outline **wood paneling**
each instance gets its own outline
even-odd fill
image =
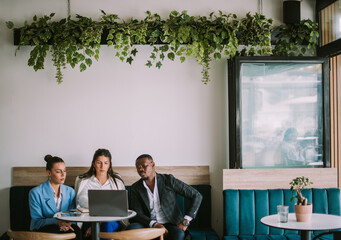
[[[314,183],[311,187],[318,188],[326,188],[337,187],[337,169],[333,168],[285,168],[281,169],[223,169],[223,189],[265,189],[290,188],[289,184],[291,180],[297,177],[302,176],[308,177],[310,181]]]
[[[340,169],[341,163],[341,86],[340,82],[341,80],[340,76],[341,66],[341,56],[339,55],[330,59],[330,69],[331,67],[330,76],[330,97],[331,107],[330,111],[331,115],[330,122],[331,120],[331,140],[330,138],[331,144],[331,167],[338,168],[338,186],[341,187],[341,167]]]
[[[205,184],[210,184],[209,170],[209,166],[156,166],[156,171],[159,173],[165,173],[170,174],[190,185]],[[12,182],[12,186],[35,186],[40,184],[47,180],[47,176],[45,167],[13,167]],[[119,173],[124,181],[126,185],[131,185],[140,178],[136,171],[135,167],[114,167],[113,170]],[[73,186],[77,176],[86,172],[90,168],[86,167],[67,167],[67,175],[65,185]]]

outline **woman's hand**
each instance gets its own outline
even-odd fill
[[[74,231],[74,230],[71,225],[72,225],[72,222],[62,221],[63,220],[58,220],[58,224],[60,228],[60,231],[64,231],[65,232],[70,230]]]

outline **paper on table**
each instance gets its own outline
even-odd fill
[[[77,210],[83,213],[89,213],[89,209],[87,208],[77,207]]]

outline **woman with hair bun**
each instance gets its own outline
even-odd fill
[[[125,186],[123,181],[119,175],[112,170],[112,158],[109,150],[105,149],[98,149],[94,154],[92,162],[89,170],[85,173],[77,177],[75,183],[75,189],[77,193],[76,204],[78,209],[88,209],[88,189],[100,189],[121,190],[125,190]],[[101,223],[101,232],[113,232],[117,231],[120,226],[119,222],[105,222]],[[89,224],[85,223],[84,222],[83,227],[84,234],[86,238],[89,238],[91,234],[91,228]]]
[[[29,202],[31,218],[30,230],[35,231],[53,233],[75,232],[77,236],[76,239],[81,239],[81,235],[79,227],[71,222],[63,221],[53,218],[54,214],[61,211],[66,211],[75,208],[75,201],[74,203],[75,193],[74,189],[64,184],[66,176],[66,169],[64,161],[60,158],[56,156],[46,155],[44,159],[46,162],[46,172],[48,176],[48,180],[42,184],[32,189],[29,194]]]

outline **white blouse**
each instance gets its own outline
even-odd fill
[[[118,190],[125,190],[125,187],[122,181],[116,178],[115,181],[116,179],[117,187],[114,181],[110,176],[107,181],[102,185],[101,184],[95,176],[96,175],[94,175],[89,178],[81,179],[80,180],[79,176],[77,177],[75,182],[76,200],[76,207],[87,208],[88,208],[88,190],[91,189],[97,189]]]

